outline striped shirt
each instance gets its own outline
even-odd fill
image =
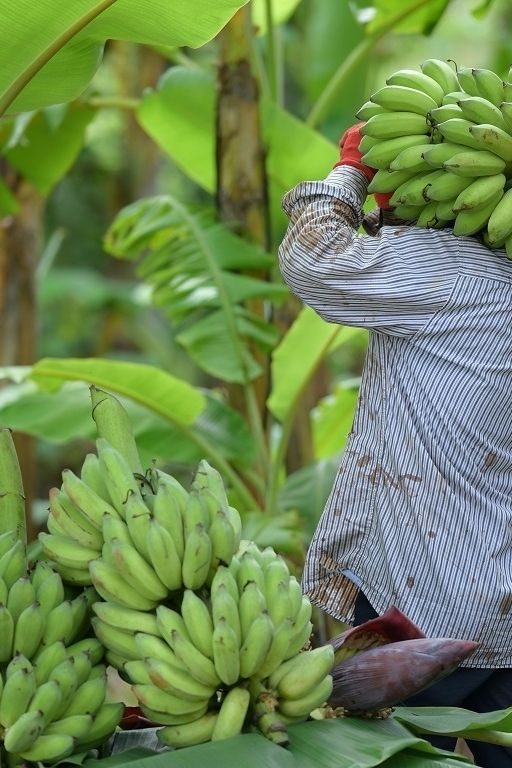
[[[354,422],[331,493],[309,549],[302,583],[313,602],[341,621],[351,623],[358,583],[377,613],[395,604],[429,636],[471,639],[481,644],[464,666],[491,668],[512,667],[512,264],[502,251],[492,252],[474,238],[455,236],[449,231],[385,225],[375,237],[357,234],[368,182],[359,170],[339,166],[323,181],[302,182],[285,196],[283,206],[291,222],[278,252],[282,275],[293,292],[328,322],[369,328],[369,344]]]

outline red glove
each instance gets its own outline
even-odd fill
[[[389,203],[391,197],[393,193],[374,193],[374,198],[379,208],[386,210],[391,210],[391,207]]]
[[[361,161],[362,154],[359,150],[359,146],[362,136],[359,130],[363,124],[362,122],[347,129],[341,138],[339,143],[340,149],[340,160],[336,163],[334,167],[347,165],[355,168],[363,172],[370,182],[377,170],[364,165]]]

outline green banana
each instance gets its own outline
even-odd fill
[[[102,644],[94,637],[88,637],[80,640],[76,641],[71,645],[67,646],[66,653],[68,657],[74,657],[83,652],[88,654],[90,656],[91,664],[96,665],[100,663],[103,659],[104,651]]]
[[[62,489],[63,491],[88,520],[91,525],[99,531],[101,531],[103,514],[107,512],[118,517],[118,513],[113,505],[97,494],[96,492],[69,469],[65,469],[62,473]]]
[[[216,671],[213,661],[199,651],[194,645],[183,633],[176,630],[172,630],[170,640],[170,645],[177,657],[195,679],[204,684],[216,688],[220,685],[220,680]]]
[[[416,89],[422,91],[428,95],[439,105],[442,101],[445,92],[441,85],[435,79],[421,71],[409,69],[402,69],[395,72],[385,80],[387,85],[394,85],[403,86]]]
[[[15,544],[3,555],[0,558],[0,578],[2,578],[9,590],[17,580],[26,574],[27,570],[26,547],[22,540],[17,540]]]
[[[37,650],[44,636],[45,630],[45,616],[39,603],[34,602],[22,611],[17,620],[14,634],[13,645],[13,652],[23,654],[26,658],[31,659]]]
[[[124,580],[124,576],[120,574],[118,570],[100,558],[90,563],[89,568],[92,582],[97,592],[104,600],[113,602],[126,607],[142,611],[150,611],[156,607],[158,600],[148,598],[140,593]]]
[[[151,513],[141,496],[130,492],[128,495],[124,505],[124,513],[126,522],[131,539],[135,548],[145,560],[149,563],[150,559],[147,540],[149,528],[152,517]]]
[[[512,161],[512,136],[505,131],[493,125],[484,123],[470,127],[470,134],[477,143],[479,149],[487,150],[507,162]]]
[[[47,615],[65,600],[65,592],[63,582],[60,574],[53,571],[50,571],[44,581],[36,587],[36,599],[45,614]]]
[[[266,657],[271,646],[274,628],[268,613],[265,611],[255,618],[244,639],[239,651],[240,663],[240,676],[243,678],[248,678],[256,674]]]
[[[141,704],[141,708],[146,717],[155,724],[166,725],[180,725],[192,722],[200,718],[207,712],[208,708],[207,704],[202,705],[195,711],[179,715],[162,712],[154,709],[146,705]]]
[[[241,643],[242,637],[241,621],[239,611],[239,606],[235,601],[225,586],[219,586],[211,596],[211,609],[214,628],[221,618],[231,626],[229,627],[233,630],[238,647]]]
[[[360,107],[356,113],[357,119],[361,121],[367,121],[371,117],[377,114],[380,114],[386,111],[383,107],[371,101],[367,101]]]
[[[63,697],[59,683],[55,680],[49,680],[37,688],[31,700],[27,712],[37,711],[42,712],[45,726],[55,719],[58,713]]]
[[[420,172],[430,170],[430,166],[425,162],[424,155],[432,146],[429,142],[424,144],[414,146],[402,150],[391,163],[389,167],[391,171],[408,171],[412,173]]]
[[[250,701],[250,694],[247,689],[237,686],[229,690],[225,695],[220,708],[213,730],[211,737],[211,741],[218,741],[236,736],[241,732],[248,712]]]
[[[29,606],[36,601],[36,591],[28,575],[24,575],[14,582],[10,589],[5,588],[5,600],[0,595],[0,602],[5,604],[15,623],[21,613]]]
[[[41,734],[45,726],[44,716],[42,712],[34,711],[21,714],[6,730],[3,741],[3,746],[8,753],[17,754],[29,748],[37,739]]]
[[[107,684],[106,674],[104,671],[102,674],[91,678],[78,687],[71,701],[65,711],[59,716],[65,718],[79,714],[88,714],[95,715],[103,704],[105,699]]]
[[[182,561],[174,540],[168,530],[155,518],[149,520],[148,528],[146,538],[146,548],[150,562],[157,576],[169,591],[175,591],[181,589],[183,585],[182,576]]]
[[[0,534],[13,532],[15,541],[20,541],[24,548],[27,541],[26,528],[25,497],[20,467],[11,431],[5,428],[0,430]]]
[[[58,641],[63,641],[66,646],[73,638],[75,628],[73,623],[74,619],[73,610],[69,600],[65,600],[60,604],[55,607],[47,614],[43,633],[42,642],[45,645],[51,645]]]
[[[509,134],[512,130],[512,102],[504,101],[500,106],[501,111],[506,125],[506,129]]]
[[[92,415],[96,425],[99,437],[107,441],[111,447],[120,453],[134,473],[142,473],[142,467],[132,429],[131,423],[125,410],[118,399],[111,394],[97,388],[93,384],[90,388],[92,406]]]
[[[5,728],[10,728],[27,710],[30,701],[36,690],[36,682],[34,670],[23,667],[12,673],[5,681],[0,702],[0,724]]]
[[[200,703],[196,701],[191,701],[167,692],[156,686],[151,684],[149,685],[137,684],[133,686],[133,691],[139,702],[143,707],[147,707],[167,715],[192,715],[206,706],[206,702]]]
[[[433,200],[437,202],[442,202],[451,200],[463,190],[472,183],[473,179],[469,177],[465,177],[445,171],[443,175],[431,182],[426,188],[424,193],[426,200]]]
[[[221,587],[226,588],[237,604],[239,600],[239,592],[236,579],[231,570],[231,563],[229,568],[225,566],[219,566],[210,584],[210,594],[213,595],[216,590]]]
[[[111,502],[110,498],[102,473],[98,457],[95,453],[88,453],[85,457],[80,472],[80,479],[96,493],[100,497],[107,501]]]
[[[368,120],[360,129],[361,135],[367,135],[381,139],[388,139],[407,136],[415,134],[420,135],[428,134],[429,127],[425,116],[409,111],[397,111],[395,112],[388,112],[375,115]]]
[[[421,65],[422,72],[436,81],[445,93],[459,89],[459,82],[456,74],[448,62],[433,58],[431,58],[424,61]]]
[[[488,69],[480,68],[474,68],[472,71],[475,84],[481,97],[486,99],[498,108],[505,99],[504,81],[494,72]]]
[[[506,178],[504,174],[500,173],[493,176],[485,176],[476,179],[459,194],[453,203],[452,210],[456,213],[462,210],[474,208],[486,203],[489,197],[504,189]]]
[[[438,102],[425,92],[414,87],[398,85],[386,85],[371,95],[371,101],[391,111],[401,111],[413,113],[424,116],[432,109],[434,109],[438,106]]]
[[[472,68],[468,67],[458,67],[456,72],[458,81],[463,91],[464,91],[471,96],[479,96],[479,90],[474,77]]]
[[[499,108],[486,99],[479,96],[462,98],[458,103],[464,118],[478,124],[485,123],[496,126],[502,129],[506,128],[505,122],[502,113]]]
[[[115,731],[121,720],[124,709],[124,704],[120,702],[108,702],[101,705],[99,709],[95,713],[92,725],[85,736],[77,736],[77,741],[76,746],[81,752],[104,744]]]
[[[13,652],[13,645],[15,625],[12,614],[4,604],[0,604],[0,663],[7,663],[12,658]]]
[[[279,711],[283,714],[289,717],[306,717],[315,709],[319,707],[327,701],[332,693],[333,683],[331,675],[327,675],[322,681],[306,694],[299,698],[291,699],[281,698],[279,701]]]
[[[186,671],[179,667],[169,665],[168,663],[156,658],[147,658],[144,663],[148,678],[148,682],[173,695],[194,702],[204,702],[211,698],[215,691],[215,689],[200,682],[191,677]],[[139,672],[140,676],[140,670],[134,670]]]
[[[88,518],[69,498],[63,491],[57,488],[52,488],[49,493],[49,504],[50,512],[47,525],[53,519],[58,523],[64,534],[72,539],[82,546],[91,548],[101,551],[102,537],[101,533],[96,526],[92,524]]]
[[[145,659],[155,659],[163,661],[173,668],[182,668],[182,663],[168,644],[161,638],[141,632],[135,635],[135,641],[139,656]]]
[[[128,462],[123,455],[104,438],[100,437],[96,442],[97,453],[103,478],[110,497],[112,501],[112,505],[123,518],[125,517],[125,507],[127,500],[130,495],[134,495],[137,499],[142,499],[138,483]]]
[[[115,516],[105,513],[102,522],[102,545],[106,542],[110,542],[114,539],[118,539],[132,545],[134,543],[129,531],[128,527],[125,521],[116,514]]]
[[[256,674],[259,678],[263,679],[269,676],[279,667],[286,657],[288,651],[290,639],[292,634],[293,622],[291,618],[285,618],[279,625],[275,626],[270,647]]]
[[[397,188],[389,200],[392,206],[398,203],[409,205],[420,205],[426,201],[425,192],[425,188],[441,177],[445,171],[435,169],[424,174],[419,174],[409,181]]]
[[[376,172],[367,189],[368,194],[393,192],[402,184],[412,178],[415,174],[405,170],[392,171],[387,169],[381,169]]]
[[[404,205],[400,204],[393,207],[393,212],[396,219],[408,222],[415,221],[420,213],[424,206],[420,206]]]
[[[102,621],[97,617],[92,617],[91,624],[96,636],[105,647],[110,651],[127,659],[137,659],[139,656],[135,640],[134,634],[112,626]]]
[[[454,157],[459,153],[467,151],[467,146],[448,142],[444,142],[436,145],[432,145],[429,149],[424,152],[424,159],[428,165],[433,168],[442,168],[444,163]]]
[[[215,513],[210,525],[208,533],[212,543],[211,576],[215,572],[219,565],[223,564],[228,565],[238,548],[238,541],[228,513],[220,507]]]
[[[463,210],[457,213],[453,228],[453,231],[456,236],[470,236],[475,234],[485,227],[496,205],[504,194],[502,190],[489,198],[487,203],[476,208],[468,210]]]
[[[207,657],[213,658],[213,649],[212,645],[213,625],[212,615],[205,601],[202,599],[192,590],[184,589],[181,607],[181,614],[189,637],[196,647]],[[237,604],[233,601],[237,614],[236,619],[239,623]],[[211,594],[212,603],[215,599],[215,592]]]
[[[380,141],[372,147],[361,157],[364,164],[379,170],[388,170],[390,164],[400,152],[409,147],[414,146],[423,145],[427,142],[424,135],[403,135]]]
[[[505,161],[501,158],[489,151],[483,150],[467,150],[469,151],[459,153],[454,157],[443,164],[444,169],[457,175],[476,178],[482,176],[493,176],[503,172],[505,168]]]
[[[52,560],[66,567],[82,569],[87,568],[90,562],[98,557],[98,551],[89,547],[82,546],[75,541],[63,536],[41,532],[38,537],[43,547],[45,554]]]
[[[167,483],[160,483],[155,498],[153,508],[153,517],[169,534],[173,541],[179,560],[182,560],[184,552],[184,527],[181,509],[186,505],[186,498],[181,497],[176,492],[172,485]]]
[[[58,641],[50,645],[41,647],[33,660],[36,679],[36,684],[39,686],[48,680],[53,669],[66,658],[66,649],[63,641]]]
[[[464,118],[451,118],[436,125],[434,130],[442,136],[445,141],[456,144],[461,144],[472,149],[482,149],[481,143],[471,134],[471,129],[475,127],[474,123]]]
[[[318,686],[326,675],[331,672],[334,662],[334,651],[332,645],[328,644],[298,654],[292,660],[288,661],[288,671],[282,676],[277,684],[277,691],[280,698],[291,699],[299,699]]]
[[[436,126],[440,123],[452,118],[463,118],[463,112],[457,103],[446,103],[430,111],[428,118],[432,126]]]
[[[227,685],[234,685],[240,677],[241,669],[240,670],[239,640],[228,620],[222,616],[216,621],[212,637],[213,657],[216,672],[221,681]]]
[[[159,601],[163,600],[167,597],[168,589],[157,576],[153,567],[146,561],[135,547],[118,539],[114,539],[104,546],[108,548],[110,561],[125,581],[142,596],[150,600]]]
[[[160,633],[155,615],[146,611],[142,611],[136,610],[110,602],[105,602],[95,602],[92,607],[94,612],[104,623],[127,632],[141,632],[158,636]]]
[[[512,233],[512,189],[508,189],[499,200],[491,214],[487,223],[487,230],[489,241],[491,244],[506,240]]]
[[[90,730],[93,722],[93,717],[89,714],[76,715],[65,718],[59,720],[55,720],[47,725],[44,730],[46,735],[60,734],[69,735],[76,739],[84,738]]]
[[[203,523],[198,522],[186,536],[184,553],[182,565],[182,578],[183,584],[186,588],[195,590],[199,589],[206,583],[210,569],[212,558],[212,543],[206,527]]]
[[[157,734],[160,742],[165,745],[175,748],[185,747],[203,743],[211,740],[212,736],[218,717],[218,712],[212,711],[208,711],[201,717],[191,722],[180,725],[170,726],[166,726],[160,729]]]
[[[25,760],[29,762],[55,763],[70,755],[74,749],[75,741],[73,737],[65,734],[56,734],[50,735],[42,734],[27,748],[19,751],[20,756]]]
[[[241,593],[238,605],[238,609],[240,620],[240,628],[242,640],[245,641],[255,620],[262,612],[267,610],[267,604],[264,593],[254,581],[248,581]]]

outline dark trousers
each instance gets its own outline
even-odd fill
[[[455,706],[478,712],[488,712],[512,706],[512,669],[502,669],[458,668],[453,673],[403,702],[403,706]],[[482,768],[512,768],[512,749],[476,741],[466,740],[468,745],[474,756],[476,765]],[[355,625],[358,625],[378,616],[362,592],[359,592],[355,607]],[[424,736],[438,748],[453,751],[456,742],[454,738]]]

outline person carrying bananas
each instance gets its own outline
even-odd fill
[[[360,124],[347,129],[340,142],[340,158],[325,180],[301,182],[284,197],[283,206],[290,223],[279,249],[280,270],[291,290],[328,322],[369,329],[369,343],[354,421],[335,481],[309,548],[303,576],[303,589],[315,604],[341,622],[360,624],[396,605],[429,637],[448,637],[478,641],[479,647],[456,672],[408,700],[407,705],[458,706],[482,713],[512,706],[512,264],[502,251],[491,251],[476,237],[455,237],[451,230],[414,227],[393,219],[387,196],[378,196],[379,208],[364,220],[363,206],[374,170],[361,163]],[[479,766],[490,768],[512,767],[512,749],[474,741],[468,743]],[[441,742],[437,745],[453,749],[454,739]],[[362,222],[368,234],[357,233]]]

